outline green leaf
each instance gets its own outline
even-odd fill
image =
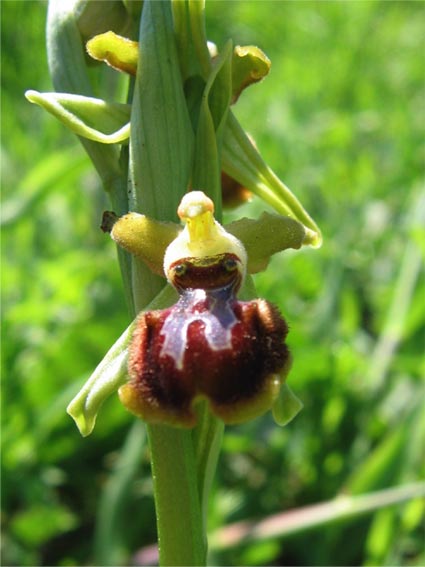
[[[317,528],[322,529],[327,524],[349,522],[359,516],[372,513],[376,510],[403,503],[410,500],[423,498],[425,494],[425,483],[419,482],[392,487],[387,489],[351,497],[346,495],[341,495],[331,500],[299,508],[270,516],[258,521],[252,521],[246,520],[223,527],[211,535],[211,547],[218,550],[233,547],[248,542],[252,543],[279,538]]]
[[[25,93],[26,98],[31,102],[39,105],[57,118],[74,133],[85,138],[104,144],[113,144],[127,141],[130,135],[130,105],[115,103],[109,103],[100,99],[78,95],[59,93],[40,93],[34,90],[30,90]]]
[[[178,50],[179,61],[183,79],[186,83],[186,80],[197,76],[204,78],[204,83],[210,71],[211,63],[205,33],[205,23],[204,18],[205,2],[202,0],[195,2],[191,2],[187,0],[172,0],[171,4],[172,8],[173,20]]]
[[[64,507],[53,503],[47,504],[39,503],[31,507],[20,512],[13,517],[11,524],[12,533],[27,545],[39,546],[44,544],[55,536],[71,530],[77,525],[78,521],[76,516]]]
[[[384,509],[378,512],[372,522],[367,538],[366,547],[365,545],[369,561],[368,565],[384,565],[385,558],[391,546],[391,540],[393,539],[395,530],[399,531],[399,526],[396,527],[396,511],[392,509]]]
[[[74,145],[69,149],[67,148],[45,154],[39,162],[35,163],[33,168],[23,177],[9,199],[3,201],[0,216],[0,227],[9,226],[18,221],[24,221],[26,216],[34,213],[35,208],[41,200],[45,198],[50,192],[63,185],[64,179],[71,178],[74,185],[78,184],[78,179],[84,170],[88,168],[90,164],[84,153],[78,150],[78,146]]]
[[[212,70],[207,82],[202,98],[196,135],[194,165],[192,179],[193,188],[205,192],[214,202],[217,219],[221,220],[221,141],[230,103],[231,93],[231,66],[232,44],[229,40]]]
[[[93,91],[88,73],[87,58],[79,26],[82,6],[80,0],[70,0],[66,2],[59,0],[53,0],[48,4],[47,33],[47,52],[50,72],[54,87],[59,92],[93,97]],[[93,163],[103,183],[105,190],[109,192],[114,209],[121,214],[128,211],[126,195],[127,173],[123,169],[117,146],[98,142],[92,139],[80,137],[80,141]],[[89,12],[93,9],[97,10],[98,6],[88,3]]]
[[[396,483],[400,477],[404,467],[407,467],[410,446],[405,440],[411,438],[412,425],[416,427],[420,425],[419,421],[422,417],[422,409],[421,398],[419,397],[415,408],[410,410],[408,414],[398,421],[397,425],[374,449],[370,454],[349,477],[346,482],[345,489],[352,494],[359,494],[372,490],[389,486]],[[423,430],[421,436],[423,441]]]
[[[140,18],[141,13],[143,5],[143,0],[121,0],[124,5],[128,13],[133,19],[138,21]]]
[[[188,8],[190,31],[195,53],[200,67],[203,73],[203,77],[207,78],[211,68],[211,61],[206,34],[205,21],[205,0],[185,0]],[[173,4],[178,3],[178,0],[174,0]]]
[[[130,501],[131,495],[130,487],[140,469],[140,465],[143,454],[146,449],[146,430],[143,422],[136,420],[129,431],[114,467],[113,471],[103,487],[97,511],[94,547],[96,565],[122,565],[126,563],[127,555],[123,543],[124,535],[122,527],[125,523],[125,516],[131,513],[134,502]]]
[[[189,183],[193,146],[193,132],[185,100],[177,53],[170,6],[168,2],[149,2],[144,5],[140,29],[139,58],[131,117],[130,174],[132,182],[131,205],[130,210],[144,213],[153,218],[170,221],[177,220],[176,211],[181,198],[186,191]]]

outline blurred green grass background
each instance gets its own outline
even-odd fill
[[[262,518],[288,509],[326,500],[342,493],[360,494],[424,478],[424,380],[425,298],[423,281],[424,227],[424,102],[425,4],[421,2],[225,2],[207,1],[207,33],[220,46],[231,36],[236,44],[258,44],[272,60],[271,76],[243,94],[234,111],[244,127],[251,132],[266,160],[294,191],[323,230],[324,246],[275,256],[267,271],[255,277],[259,294],[278,304],[291,326],[289,342],[295,360],[289,382],[306,407],[286,429],[278,428],[269,415],[242,426],[227,428],[210,511],[210,530],[238,520]],[[2,428],[2,479],[3,565],[76,565],[129,563],[140,548],[156,540],[148,451],[142,427],[112,398],[103,408],[92,436],[82,440],[64,408],[129,321],[112,242],[97,228],[108,203],[93,169],[77,141],[58,122],[24,100],[25,89],[51,90],[44,41],[46,2],[3,1],[2,9],[2,328],[3,423]],[[212,553],[211,563],[233,565],[423,565],[423,503],[415,501],[346,523],[339,522],[287,537],[240,545]],[[255,200],[228,216],[257,215],[263,205]]]

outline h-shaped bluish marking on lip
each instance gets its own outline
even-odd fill
[[[227,286],[215,290],[207,291],[200,289],[183,290],[179,299],[165,321],[160,333],[166,338],[161,349],[160,356],[168,355],[172,357],[178,370],[182,370],[184,355],[186,349],[188,328],[192,322],[199,321],[203,322],[205,326],[203,332],[209,346],[214,350],[222,350],[231,348],[231,328],[238,322],[232,308],[234,298],[233,286]],[[207,301],[207,310],[197,310],[197,304]]]

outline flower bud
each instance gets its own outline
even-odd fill
[[[221,175],[222,199],[224,209],[225,208],[233,208],[238,206],[248,201],[252,198],[252,193],[242,185],[224,172],[222,170]]]

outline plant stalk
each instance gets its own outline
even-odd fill
[[[193,133],[184,96],[172,22],[170,1],[160,2],[146,0],[143,8],[140,31],[139,62],[132,107],[130,151],[130,172],[131,192],[129,198],[129,208],[159,219],[169,221],[175,220],[177,204],[187,189],[192,163]],[[205,565],[207,550],[206,530],[204,520],[203,500],[200,494],[197,462],[196,437],[193,431],[160,425],[147,425],[147,431],[150,448],[157,522],[160,564],[169,566],[188,565]],[[137,259],[132,260],[132,278],[134,305],[137,312],[144,308],[161,289],[165,281],[153,274]]]

